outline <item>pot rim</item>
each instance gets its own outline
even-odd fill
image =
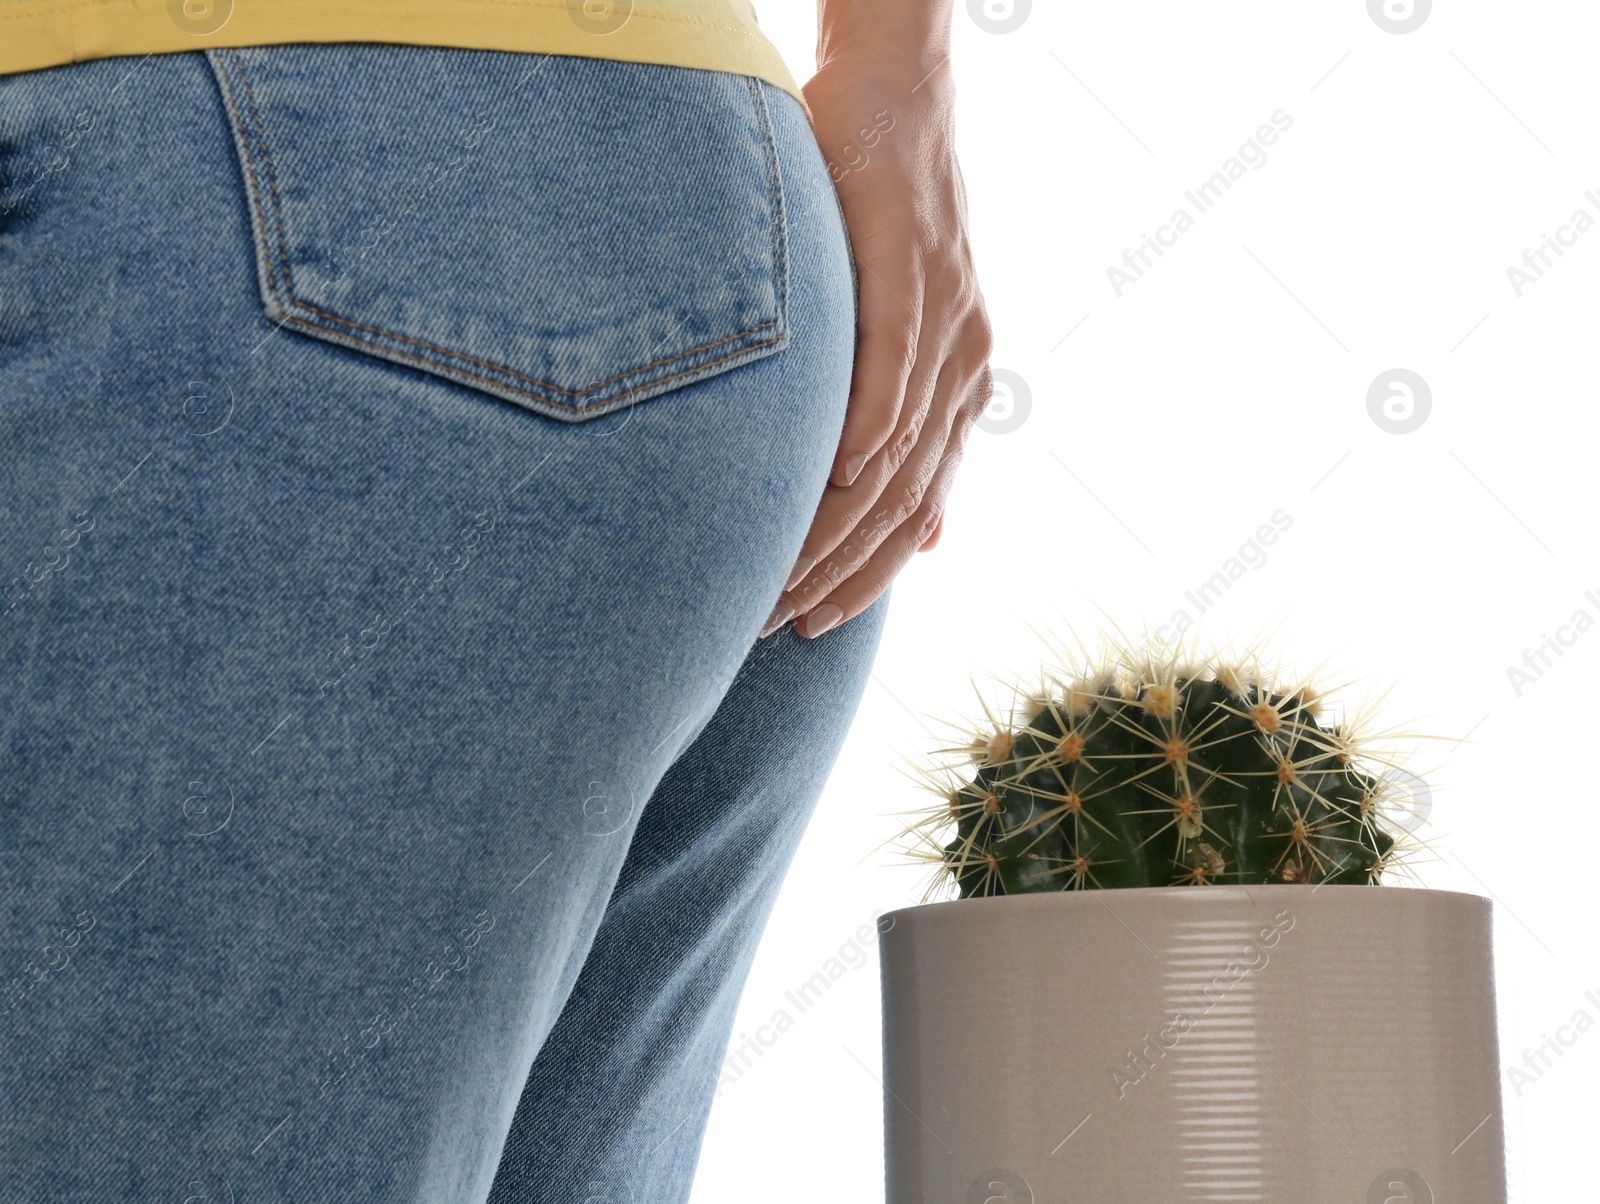
[[[943,900],[884,911],[878,915],[879,930],[886,933],[905,916],[927,917],[952,914],[948,909],[962,906],[964,914],[982,906],[997,913],[996,920],[1006,911],[1022,911],[1050,907],[1070,908],[1088,905],[1090,898],[1109,907],[1107,895],[1139,906],[1159,899],[1191,897],[1220,903],[1247,899],[1254,905],[1257,892],[1276,902],[1305,898],[1322,891],[1332,892],[1332,899],[1351,899],[1383,892],[1391,896],[1428,896],[1440,899],[1442,906],[1492,907],[1492,897],[1472,892],[1392,885],[1269,883],[1265,884],[1213,884],[1202,887],[1166,886],[1029,892],[1015,895],[997,895]],[[1191,906],[1210,905],[1197,902]]]

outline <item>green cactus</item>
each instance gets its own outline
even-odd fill
[[[1378,814],[1388,783],[1363,763],[1357,719],[1323,725],[1321,697],[1310,686],[1284,687],[1265,680],[1254,661],[1137,656],[1117,647],[1114,667],[1051,685],[1028,696],[1019,723],[991,723],[954,751],[977,765],[976,775],[959,786],[935,785],[943,804],[912,827],[932,832],[955,823],[955,836],[932,856],[965,897],[1055,890],[1225,883],[1311,883],[1376,884],[1408,848],[1403,836],[1385,830]]]

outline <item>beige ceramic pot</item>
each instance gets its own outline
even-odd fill
[[[1297,1204],[1503,1204],[1506,1198],[1489,899],[1464,893],[1377,886],[1220,886],[1093,890],[957,900],[898,910],[881,919],[887,1204],[1149,1204],[1153,1201],[1291,1201]]]

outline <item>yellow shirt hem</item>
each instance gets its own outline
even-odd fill
[[[371,42],[566,55],[717,70],[756,76],[791,94],[806,108],[804,97],[775,46],[758,29],[746,0],[670,0],[666,3],[637,3],[618,29],[600,35],[580,26],[564,0],[388,0],[377,6],[370,0],[235,0],[223,26],[210,34],[196,34],[180,27],[169,14],[167,0],[26,0],[0,6],[0,75],[107,57],[291,43]]]

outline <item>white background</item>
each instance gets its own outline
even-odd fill
[[[1506,271],[1581,208],[1600,221],[1600,161],[1593,85],[1600,16],[1593,4],[1438,2],[1421,27],[1402,36],[1379,29],[1361,0],[1141,5],[1038,0],[1015,33],[987,33],[958,0],[954,36],[960,150],[980,275],[997,336],[993,365],[1019,375],[1032,401],[1025,417],[999,396],[990,417],[1009,432],[974,431],[950,502],[943,541],[899,577],[873,680],[771,918],[734,1026],[734,1045],[782,1008],[796,1020],[717,1100],[702,1152],[694,1204],[883,1199],[878,948],[855,937],[879,912],[920,902],[930,875],[887,848],[904,811],[930,803],[901,770],[981,711],[971,679],[993,700],[1048,659],[1034,628],[1093,639],[1107,616],[1131,631],[1163,622],[1280,508],[1294,524],[1204,617],[1203,632],[1223,641],[1278,633],[1271,646],[1306,671],[1331,656],[1326,682],[1358,681],[1341,699],[1390,686],[1381,721],[1471,741],[1421,745],[1417,761],[1435,795],[1424,884],[1494,896],[1502,1067],[1509,1068],[1582,1009],[1600,1022],[1600,953],[1593,881],[1599,871],[1596,715],[1600,708],[1600,627],[1583,633],[1519,694],[1507,671],[1581,609],[1600,621],[1593,448],[1600,226],[1583,234],[1519,297]],[[1593,1201],[1600,1031],[1587,1031],[1530,1085],[1502,1075],[1513,1200]],[[1294,121],[1253,168],[1119,298],[1106,272],[1177,207],[1280,108]],[[1368,415],[1368,386],[1397,366],[1422,376],[1433,407],[1416,431],[1391,434]],[[801,81],[813,70],[814,14],[806,0],[764,0],[759,18]],[[784,996],[844,949],[854,966],[804,1013]]]

